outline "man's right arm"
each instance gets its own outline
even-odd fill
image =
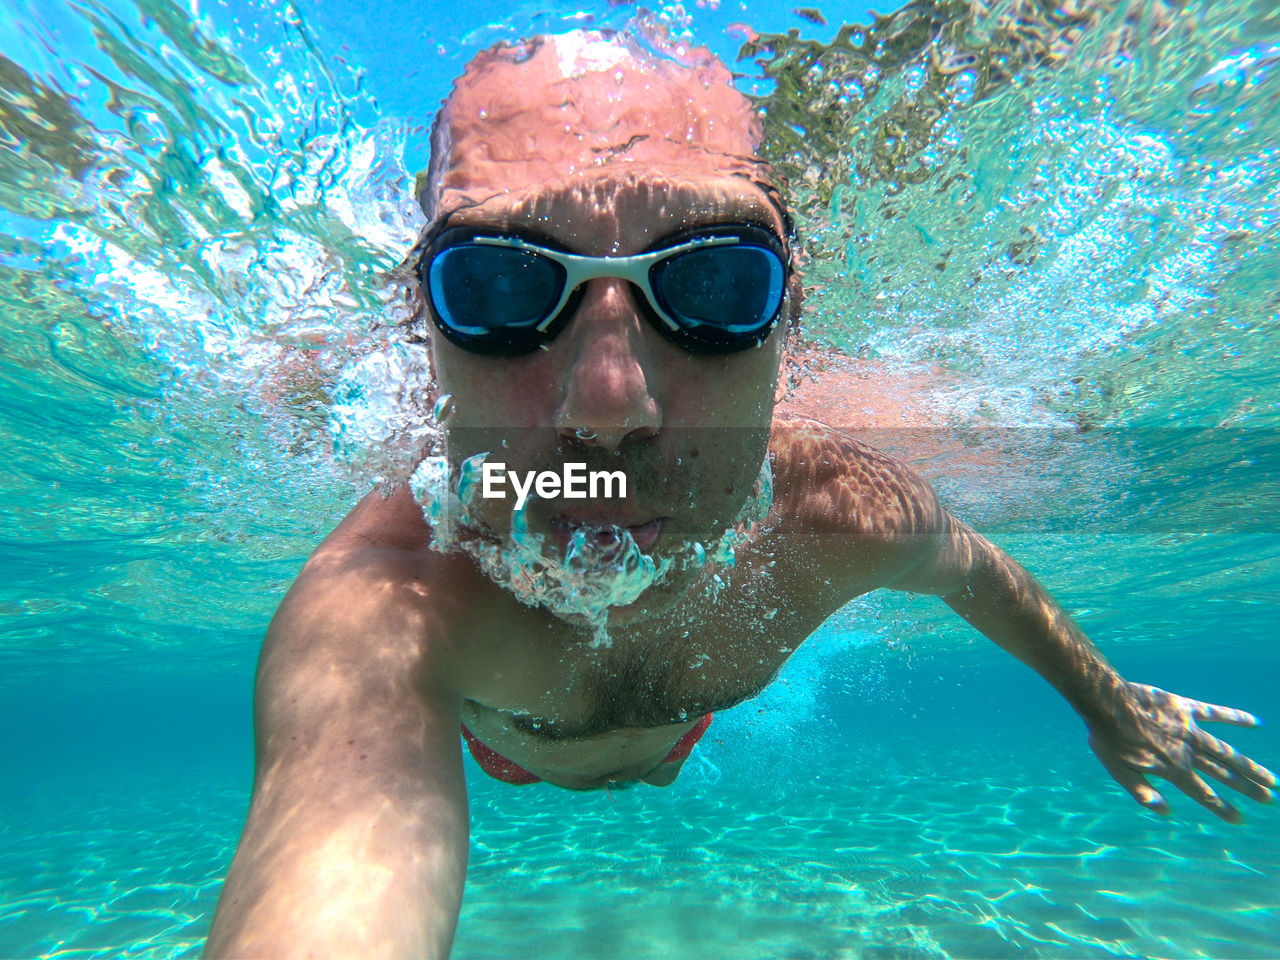
[[[459,737],[459,698],[441,674],[438,638],[422,588],[395,574],[396,563],[364,563],[338,552],[312,558],[272,622],[260,659],[255,697],[256,770],[252,802],[241,840],[221,895],[205,955],[245,957],[391,956],[444,957],[449,953],[465,880],[468,843],[468,813]]]

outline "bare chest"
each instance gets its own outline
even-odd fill
[[[486,637],[484,655],[476,659],[486,666],[464,702],[463,724],[487,746],[546,780],[570,786],[606,777],[631,780],[662,763],[678,740],[704,715],[729,708],[761,692],[795,649],[826,615],[814,609],[802,614],[780,608],[769,595],[736,591],[713,600],[704,596],[689,614],[677,614],[647,628],[611,631],[611,644],[593,647],[591,635],[534,611],[506,621],[501,634]]]
[[[619,642],[611,648],[574,650],[576,637],[571,639],[564,656],[541,668],[526,670],[524,682],[506,685],[507,696],[495,704],[471,698],[463,703],[463,723],[486,746],[546,780],[568,786],[587,786],[603,778],[619,780],[638,779],[663,763],[673,747],[701,717],[745,700],[763,688],[784,660],[754,651],[751,670],[733,669],[688,637],[669,647],[658,641],[641,644]]]
[[[546,612],[523,607],[508,594],[488,582],[477,586],[473,611],[457,661],[465,665],[463,722],[484,744],[546,780],[567,785],[578,779],[618,774],[618,779],[661,764],[678,740],[704,715],[733,707],[763,690],[802,642],[859,587],[841,579],[828,558],[830,537],[799,538],[782,523],[767,523],[737,551],[734,565],[707,568],[703,577],[682,588],[671,609],[610,630],[609,645],[594,645],[591,630],[562,622]]]

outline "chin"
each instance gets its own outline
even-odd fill
[[[625,628],[655,620],[669,613],[687,595],[694,582],[686,575],[677,575],[678,582],[667,581],[651,586],[632,603],[625,605],[614,605],[609,607],[606,629]],[[543,607],[549,614],[562,622],[581,629],[592,630],[594,625],[586,614],[562,612],[549,605]]]
[[[667,579],[650,587],[633,603],[623,606],[613,606],[609,608],[609,626],[622,627],[655,619],[671,612],[680,602],[686,598],[697,582],[697,575],[692,571],[685,570],[669,573]]]
[[[668,611],[674,604],[674,599],[669,603],[654,603],[652,598],[646,595],[633,603],[623,606],[609,606],[606,628],[626,627],[650,620]],[[586,614],[565,612],[548,605],[542,608],[556,619],[571,626],[587,630],[594,629],[591,619]]]

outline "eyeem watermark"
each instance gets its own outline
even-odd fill
[[[484,498],[506,498],[505,484],[509,481],[516,495],[516,510],[522,509],[531,491],[544,500],[560,496],[566,499],[621,499],[627,497],[627,481],[624,471],[587,471],[585,463],[565,462],[560,473],[553,471],[526,471],[522,476],[519,472],[506,470],[506,463],[485,461],[482,466],[482,482],[481,493]]]

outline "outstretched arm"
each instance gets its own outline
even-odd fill
[[[1074,622],[1025,569],[1003,551],[943,510],[929,484],[911,468],[826,425],[802,417],[776,416],[770,448],[774,458],[775,511],[802,534],[824,534],[807,553],[823,557],[823,574],[812,579],[836,586],[838,603],[879,587],[937,595],[986,636],[1041,674],[1080,714],[1089,729],[1091,747],[1113,778],[1140,803],[1157,812],[1168,813],[1168,804],[1146,779],[1150,774],[1166,779],[1222,818],[1237,822],[1240,814],[1211,788],[1205,776],[1260,802],[1269,802],[1277,777],[1199,727],[1198,722],[1214,721],[1253,727],[1257,719],[1245,712],[1206,704],[1125,680],[1106,660]]]
[[[1212,788],[1206,776],[1259,802],[1270,802],[1277,777],[1197,725],[1208,720],[1253,727],[1258,721],[1248,713],[1184,698],[1156,688],[1126,681],[1107,661],[1069,616],[1025,569],[1003,551],[965,525],[943,513],[943,537],[937,559],[916,573],[929,581],[919,586],[941,595],[946,603],[979,631],[1038,672],[1061,693],[1087,723],[1091,747],[1111,776],[1138,802],[1161,814],[1170,812],[1165,798],[1150,785],[1147,776],[1162,777],[1226,821],[1239,822],[1241,814]]]
[[[447,957],[453,936],[467,867],[468,816],[459,740],[458,698],[433,681],[430,626],[393,576],[331,576],[325,560],[313,558],[274,619],[260,660],[255,701],[257,756],[254,790],[248,820],[218,904],[205,954],[211,957]]]

